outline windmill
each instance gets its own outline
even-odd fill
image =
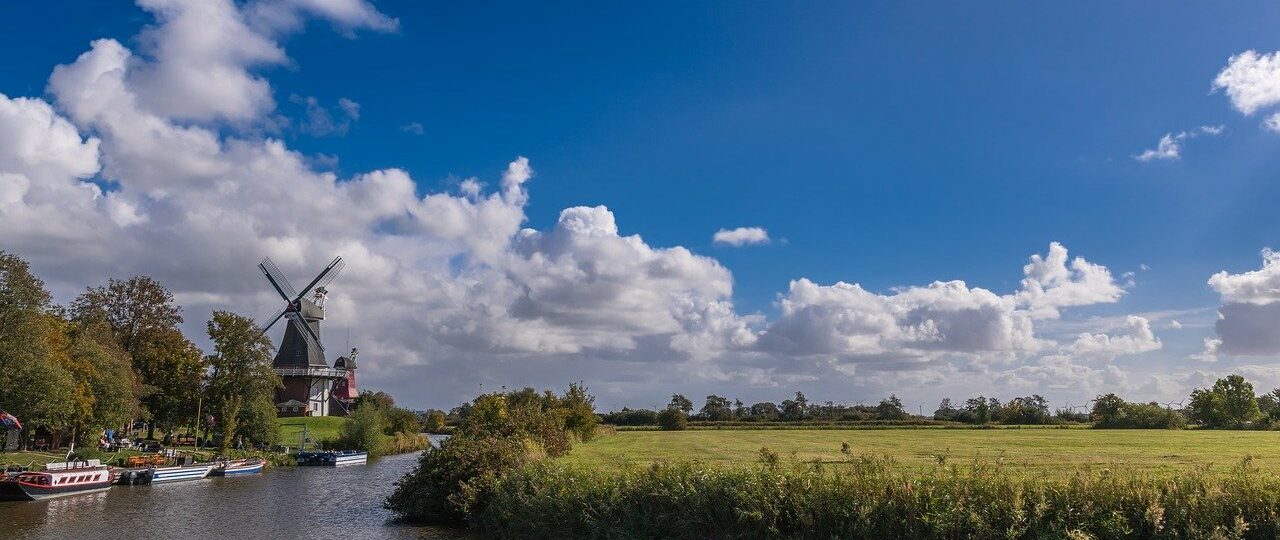
[[[325,358],[325,349],[320,337],[320,323],[325,317],[324,305],[328,286],[344,266],[341,257],[337,257],[300,291],[296,290],[270,258],[264,258],[258,268],[285,302],[284,307],[270,317],[261,329],[265,333],[283,318],[288,322],[273,363],[273,370],[282,377],[283,386],[277,389],[276,402],[278,414],[282,416],[328,416],[333,381],[348,378],[347,369],[330,367]]]

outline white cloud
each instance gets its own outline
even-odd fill
[[[1253,50],[1249,50],[1229,58],[1227,66],[1219,72],[1213,83],[1213,90],[1224,89],[1234,108],[1246,115],[1251,115],[1260,109],[1268,107],[1280,102],[1280,53],[1260,54]]]
[[[1233,355],[1280,355],[1280,309],[1280,253],[1265,248],[1261,254],[1263,261],[1261,269],[1231,275],[1225,271],[1214,274],[1208,281],[1209,286],[1220,295],[1222,304],[1219,308],[1219,318],[1215,325],[1216,338],[1207,339],[1205,351],[1196,357],[1201,360],[1212,361],[1220,354]]]
[[[1155,160],[1180,160],[1183,144],[1188,140],[1196,138],[1202,135],[1217,136],[1225,131],[1225,126],[1221,125],[1214,126],[1206,125],[1192,130],[1180,132],[1176,134],[1168,133],[1162,136],[1155,148],[1146,150],[1132,157],[1137,160],[1143,162],[1149,162]]]
[[[425,128],[421,123],[417,122],[411,122],[401,127],[401,131],[412,134],[417,135],[423,135],[425,132]]]
[[[713,235],[713,241],[718,244],[728,245],[737,247],[747,245],[770,243],[770,239],[766,230],[760,227],[739,227],[731,230],[721,229]]]
[[[1121,355],[1135,354],[1162,349],[1163,345],[1153,332],[1147,319],[1140,316],[1131,315],[1126,318],[1126,327],[1124,332],[1119,334],[1081,334],[1069,347],[1069,352],[1076,357],[1102,357],[1109,360]]]
[[[1025,277],[1022,281],[1022,289],[1014,296],[1019,305],[1025,307],[1034,319],[1058,318],[1060,308],[1115,302],[1124,294],[1124,290],[1113,279],[1109,270],[1104,266],[1091,263],[1080,257],[1068,261],[1068,250],[1058,242],[1052,242],[1046,256],[1032,255],[1030,263],[1024,267]]]

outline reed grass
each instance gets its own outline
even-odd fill
[[[1060,478],[1039,478],[1009,473],[997,462],[940,463],[925,471],[909,471],[891,457],[849,454],[841,467],[788,460],[764,449],[758,464],[727,467],[695,462],[655,463],[648,466],[611,470],[550,460],[532,464],[504,476],[496,485],[487,504],[470,518],[473,526],[485,538],[1072,538],[1275,538],[1280,535],[1280,479],[1262,471],[1247,457],[1232,467],[1231,474],[1155,476],[1136,471],[1090,471]]]

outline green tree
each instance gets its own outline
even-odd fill
[[[1210,428],[1241,428],[1256,420],[1261,416],[1252,385],[1241,376],[1233,374],[1216,381],[1212,389],[1197,389],[1192,392],[1189,408],[1191,418]]]
[[[137,276],[126,280],[111,279],[106,286],[89,288],[72,303],[71,311],[75,320],[90,320],[101,317],[110,325],[121,348],[130,355],[137,377],[147,387],[141,400],[153,423],[152,427],[174,428],[194,420],[197,403],[193,398],[199,390],[203,369],[201,351],[184,337],[176,326],[182,322],[181,311],[170,292],[157,281],[147,276]]]
[[[728,398],[712,394],[706,397],[706,401],[704,406],[700,411],[700,415],[707,420],[727,420],[732,418],[733,414],[731,403]]]
[[[340,429],[340,435],[339,442],[345,449],[360,450],[375,454],[379,453],[384,436],[384,429],[385,423],[382,409],[374,406],[362,406],[354,410],[346,419]]]
[[[781,419],[791,421],[802,420],[808,416],[808,401],[802,392],[797,391],[793,400],[783,400],[781,410]]]
[[[358,408],[366,404],[370,404],[374,407],[384,410],[389,410],[395,407],[395,401],[391,395],[382,391],[372,392],[374,391],[364,390],[359,393],[353,404],[354,408]]]
[[[238,442],[265,443],[275,442],[277,430],[274,403],[274,391],[282,383],[272,369],[271,344],[251,319],[226,311],[215,311],[207,326],[209,336],[214,348],[206,360],[209,367],[209,376],[207,393],[209,409],[218,420],[223,433],[222,450],[234,440]]]
[[[693,410],[693,402],[681,394],[673,394],[670,402],[667,407],[679,410],[687,415],[689,413]]]
[[[446,417],[444,411],[432,410],[427,413],[423,424],[426,432],[435,434],[444,432],[446,424]]]
[[[20,417],[24,424],[24,436],[39,426],[54,428],[68,426],[76,412],[74,381],[65,366],[67,360],[58,356],[66,355],[64,326],[52,304],[52,298],[41,280],[31,273],[28,263],[15,255],[0,250],[0,409]]]
[[[890,396],[879,403],[876,408],[877,414],[877,418],[881,420],[902,420],[909,416],[904,409],[901,401],[894,393]]]
[[[586,387],[581,383],[571,383],[564,395],[559,401],[559,405],[564,411],[564,428],[568,431],[575,434],[580,441],[590,441],[595,435],[595,430],[599,420],[594,408],[594,397],[589,394]]]
[[[687,415],[681,410],[677,408],[669,407],[658,413],[657,421],[661,430],[683,430],[687,428],[688,422]]]
[[[420,423],[417,414],[407,409],[395,407],[384,411],[385,426],[384,431],[387,435],[393,435],[397,433],[408,433],[415,434],[422,431]]]

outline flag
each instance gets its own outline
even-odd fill
[[[0,411],[0,426],[10,429],[22,429],[22,425],[16,417],[3,411]]]

